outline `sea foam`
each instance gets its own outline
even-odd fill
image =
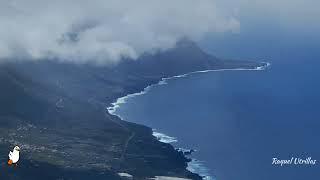
[[[196,159],[192,159],[188,164],[187,170],[189,170],[191,172],[199,174],[203,179],[204,180],[215,180],[215,178],[210,175],[209,170],[210,169],[206,168],[203,161],[200,161]]]
[[[167,143],[173,143],[177,142],[177,139],[174,137],[169,136],[162,133],[156,132],[155,128],[154,130],[153,128],[153,136],[155,136],[160,142]]]
[[[270,66],[271,64],[267,62],[263,62],[266,64],[261,66],[260,66],[250,69],[246,68],[242,68],[224,69],[218,69],[208,70],[196,71],[180,75],[170,77],[166,78],[162,78],[157,84],[155,84],[148,86],[145,88],[140,92],[126,95],[126,96],[118,98],[115,102],[111,103],[111,107],[107,107],[108,112],[111,114],[116,115],[115,113],[116,111],[120,106],[122,104],[126,103],[126,101],[130,98],[141,95],[146,94],[149,90],[155,86],[164,85],[166,85],[168,80],[173,79],[186,77],[193,74],[202,73],[212,72],[227,71],[251,71],[249,70],[257,71],[264,70]]]

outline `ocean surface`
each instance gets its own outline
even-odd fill
[[[146,92],[137,94],[124,99],[119,103],[114,113],[127,121],[143,124],[153,128],[157,132],[165,134],[174,138],[166,139],[176,147],[195,149],[192,158],[197,159],[188,167],[203,175],[210,175],[212,179],[223,180],[320,180],[320,86],[319,81],[320,73],[319,68],[320,63],[316,61],[310,61],[302,63],[273,62],[269,68],[263,71],[227,71],[200,73],[192,74],[187,76],[165,80],[157,85],[147,88]],[[291,157],[305,159],[309,157],[316,161],[316,165],[278,165],[272,164],[273,158],[284,159],[291,159]]]

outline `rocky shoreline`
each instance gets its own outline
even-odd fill
[[[193,179],[202,179],[199,175],[187,171],[187,164],[190,160],[181,152],[176,151],[172,145],[160,142],[153,135],[152,129],[144,126],[123,121],[118,117],[107,112],[106,107],[121,97],[134,93],[143,91],[144,88],[170,77],[197,71],[220,69],[244,68],[248,69],[260,66],[265,64],[249,61],[241,61],[221,60],[204,52],[192,42],[184,42],[178,44],[175,48],[154,54],[144,55],[138,60],[131,60],[125,59],[113,66],[99,66],[80,64],[59,63],[59,61],[46,60],[32,61],[14,61],[0,65],[0,82],[2,89],[0,96],[0,147],[1,161],[6,162],[8,150],[18,144],[21,148],[21,164],[18,170],[13,174],[11,169],[6,169],[0,175],[4,179],[13,179],[33,180],[35,176],[39,179],[75,179],[79,180],[94,179],[120,179],[119,173],[129,173],[136,179],[144,179],[158,176],[179,177]],[[34,173],[38,171],[45,173]],[[52,169],[55,173],[50,173]]]

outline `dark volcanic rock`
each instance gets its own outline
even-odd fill
[[[181,152],[176,151],[171,145],[159,142],[152,135],[151,129],[147,127],[122,121],[118,117],[108,114],[106,107],[118,98],[127,94],[140,91],[148,85],[158,82],[161,78],[201,70],[225,68],[252,68],[263,64],[244,61],[223,61],[205,53],[193,43],[185,40],[178,43],[176,48],[152,54],[145,54],[138,60],[123,60],[118,65],[100,67],[89,65],[79,65],[63,63],[56,61],[45,60],[36,62],[18,62],[2,64],[0,68],[0,81],[1,85],[0,102],[0,152],[3,156],[1,160],[6,161],[8,150],[15,145],[21,146],[22,151],[21,168],[17,174],[13,175],[10,169],[0,173],[4,177],[13,177],[13,179],[34,179],[32,172],[39,179],[56,179],[62,176],[66,178],[73,178],[80,177],[84,179],[117,179],[116,172],[127,172],[140,179],[157,175],[167,176],[188,177],[192,179],[200,179],[200,177],[186,170],[187,160]],[[54,173],[53,177],[47,174]]]

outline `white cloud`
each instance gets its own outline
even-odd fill
[[[138,57],[141,53],[155,49],[165,49],[173,46],[177,39],[185,36],[195,40],[199,40],[207,33],[234,31],[238,31],[240,27],[240,23],[232,14],[225,9],[218,8],[214,0],[141,0],[137,1],[127,0],[57,0],[53,1],[45,0],[0,0],[0,59],[12,59],[19,58],[36,59],[55,58],[66,61],[103,63],[105,62],[116,61],[125,56],[133,58]]]

